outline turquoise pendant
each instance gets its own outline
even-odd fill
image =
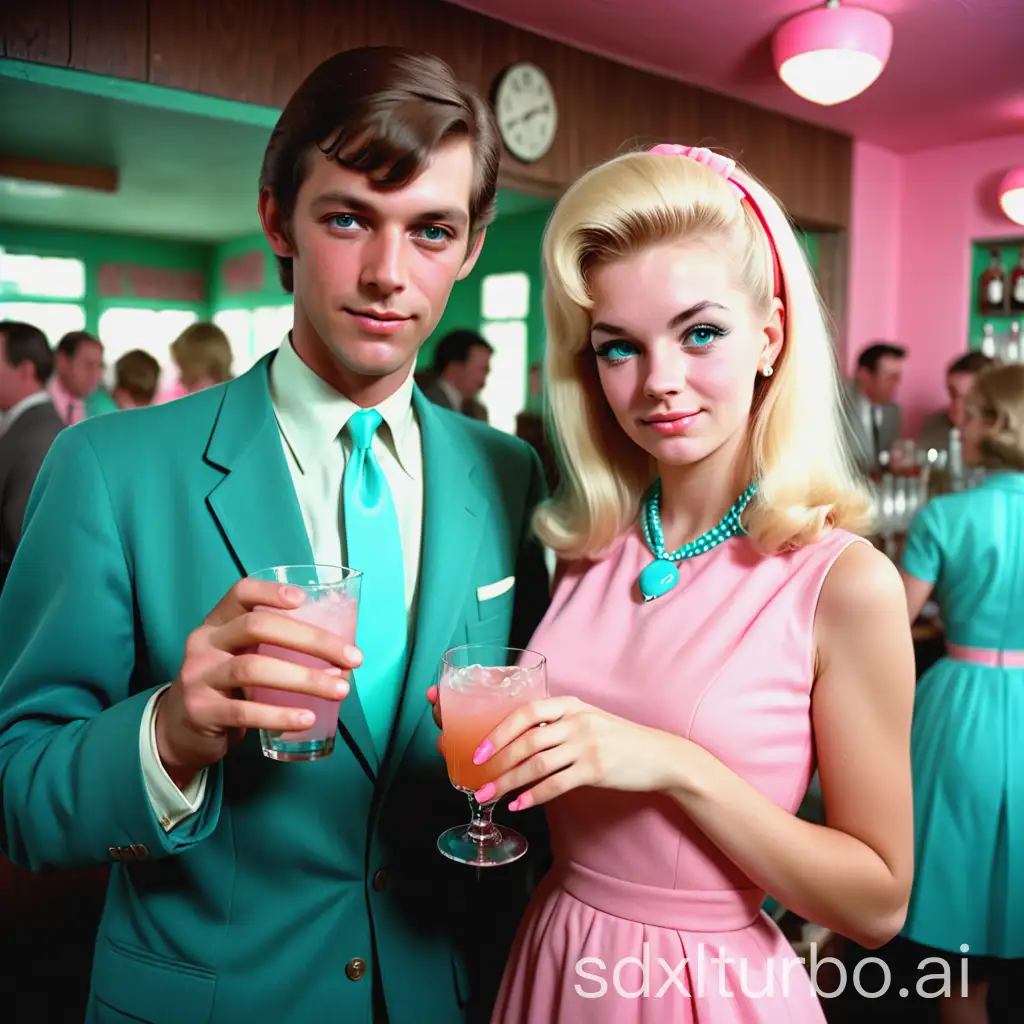
[[[646,567],[639,576],[639,587],[646,603],[665,594],[675,586],[679,579],[679,571],[674,563],[666,559],[659,558]]]

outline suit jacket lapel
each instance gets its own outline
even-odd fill
[[[226,473],[207,496],[207,502],[243,576],[273,566],[313,563],[312,551],[285,456],[270,396],[268,376],[272,354],[261,359],[251,370],[229,383],[205,453],[205,460]],[[339,722],[343,737],[363,764],[372,779],[379,764],[372,739],[354,687],[342,704]]]
[[[424,513],[422,553],[413,644],[398,720],[384,770],[385,786],[390,783],[417,727],[431,709],[424,693],[431,682],[436,682],[440,662],[464,607],[465,597],[484,525],[488,501],[474,479],[475,453],[460,434],[417,388],[413,400],[421,427],[424,473]]]

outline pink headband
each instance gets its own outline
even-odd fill
[[[692,147],[673,144],[659,144],[648,151],[653,154],[680,156],[689,158],[708,167],[727,181],[733,191],[741,201],[746,200],[757,217],[768,240],[773,265],[774,283],[774,295],[779,298],[782,294],[782,279],[781,268],[773,236],[761,210],[753,197],[742,184],[732,176],[736,166],[735,161],[702,147]]]

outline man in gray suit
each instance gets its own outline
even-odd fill
[[[436,404],[486,422],[487,418],[486,408],[477,399],[487,380],[493,348],[482,336],[468,329],[459,329],[446,334],[435,348],[432,369],[428,374],[417,375],[417,382],[426,397]]]
[[[860,354],[854,379],[846,384],[846,407],[853,450],[864,469],[869,472],[878,466],[880,453],[887,452],[901,435],[901,410],[895,400],[901,377],[906,350],[895,344],[880,342],[869,346]]]
[[[26,506],[41,465],[53,441],[65,424],[54,408],[46,389],[46,384],[54,369],[54,355],[44,334],[31,324],[3,320],[0,324],[0,490],[0,591],[6,581],[15,550],[19,542]]]

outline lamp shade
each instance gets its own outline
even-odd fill
[[[773,39],[773,55],[777,72],[784,83],[798,95],[812,102],[827,106],[845,102],[867,89],[880,75],[889,57],[893,36],[891,23],[881,14],[860,8],[839,6],[834,0],[826,5],[793,17],[778,28]]]
[[[999,189],[999,200],[1001,208],[1008,218],[1018,224],[1024,225],[1024,165],[1009,171],[1002,180]]]

